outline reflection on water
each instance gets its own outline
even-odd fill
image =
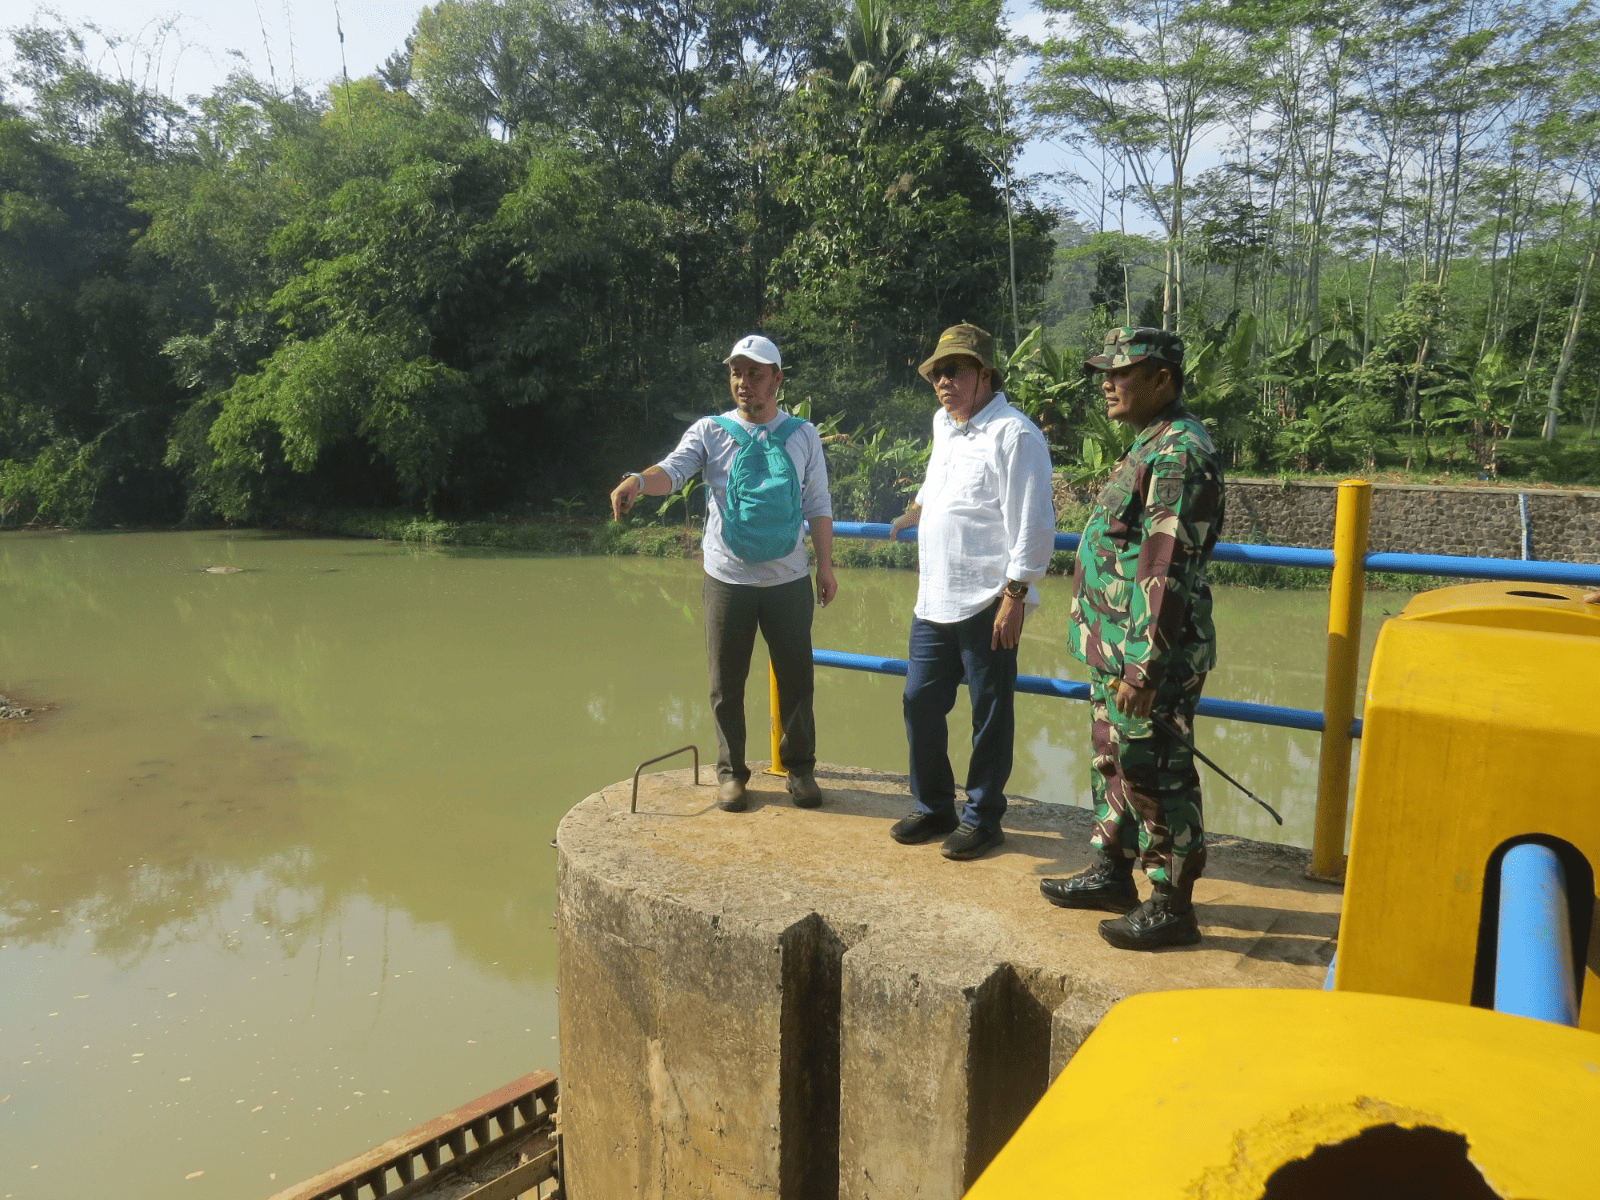
[[[0,787],[8,822],[0,869],[0,1199],[104,1194],[245,1197],[265,1194],[538,1066],[556,1067],[551,834],[568,806],[652,756],[689,740],[714,746],[706,700],[698,566],[688,562],[424,553],[370,543],[222,534],[10,535],[0,536],[0,693],[57,707],[0,743]],[[1320,595],[1224,592],[1217,605],[1223,660],[1209,694],[1318,708],[1324,638]],[[899,680],[824,669],[818,677],[819,748],[825,760],[904,771]],[[1198,737],[1212,755],[1286,814],[1288,841],[1310,838],[1316,738],[1225,722],[1202,722]],[[1082,705],[1020,697],[1016,793],[1072,804],[1087,795],[1087,712]],[[817,616],[817,645],[902,656],[916,579],[908,572],[842,572],[840,599]],[[1064,649],[1065,581],[1047,581],[1043,608],[1025,629],[1024,672],[1082,678]],[[1206,779],[1212,825],[1253,836],[1279,836],[1265,815]],[[1382,609],[1399,605],[1379,598],[1368,615],[1368,645]],[[760,687],[752,689],[752,727],[761,726]],[[242,574],[204,574],[214,563],[243,567]]]

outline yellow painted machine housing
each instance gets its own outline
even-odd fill
[[[1257,989],[1218,989],[1138,994],[1109,1011],[1016,1133],[967,1193],[967,1200],[1193,1197],[1197,1200],[1260,1200],[1269,1177],[1281,1166],[1380,1125],[1429,1126],[1466,1137],[1468,1159],[1498,1196],[1555,1200],[1591,1200],[1596,1188],[1591,1137],[1600,1102],[1600,1035],[1481,1009],[1369,994]]]
[[[1491,582],[1420,593],[1380,633],[1369,674],[1346,886],[1334,978],[1334,989],[1469,1004],[1471,998],[1486,870],[1498,846],[1528,835],[1546,835],[1571,843],[1600,875],[1600,605],[1583,603],[1580,588]],[[1592,922],[1582,980],[1581,1028],[1600,1033],[1600,919]]]

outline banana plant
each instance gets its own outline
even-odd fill
[[[1009,355],[1003,356],[1000,363],[1004,373],[1004,388],[1008,401],[1038,424],[1054,450],[1063,453],[1067,442],[1073,408],[1082,406],[1081,396],[1088,394],[1088,385],[1080,362],[1050,346],[1044,337],[1042,326],[1035,326]]]
[[[675,507],[681,504],[683,511],[683,521],[688,522],[691,518],[690,500],[705,486],[698,477],[690,477],[681,487],[663,496],[655,516],[655,521],[659,524],[668,524],[668,518]]]
[[[1345,432],[1348,402],[1346,397],[1329,403],[1306,404],[1294,419],[1286,423],[1278,432],[1275,443],[1280,461],[1293,460],[1298,470],[1305,471],[1329,464],[1337,457],[1336,440]]]
[[[1496,346],[1478,360],[1458,361],[1452,365],[1458,377],[1442,385],[1421,389],[1419,410],[1424,414],[1425,445],[1429,419],[1438,427],[1455,422],[1470,423],[1469,444],[1481,469],[1491,476],[1497,475],[1498,444],[1509,436],[1523,399],[1523,377],[1507,359],[1503,347]]]
[[[1068,481],[1074,488],[1095,489],[1108,477],[1116,463],[1132,446],[1136,433],[1132,427],[1112,420],[1091,407],[1085,414],[1081,425],[1082,439],[1079,460],[1068,467]]]
[[[1188,357],[1184,370],[1188,383],[1184,402],[1210,429],[1219,446],[1236,461],[1242,448],[1258,430],[1259,381],[1251,371],[1251,361],[1257,337],[1257,322],[1253,313],[1246,313],[1238,318],[1231,331],[1221,332]]]

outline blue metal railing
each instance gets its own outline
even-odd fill
[[[1201,697],[1197,710],[1200,715],[1317,732],[1324,728],[1323,714],[1317,711],[1254,703]],[[905,660],[814,648],[813,659],[817,665],[904,677],[909,667]],[[1089,684],[1082,682],[1019,674],[1016,681],[1016,692],[1087,701],[1089,697]],[[1361,720],[1352,721],[1351,737],[1360,737]]]
[[[1512,846],[1501,861],[1494,995],[1494,1010],[1575,1027],[1578,1019],[1578,1001],[1571,943],[1568,902],[1565,874],[1557,854],[1547,845],[1529,842]]]
[[[1600,587],[1600,564],[1589,564],[1459,556],[1373,552],[1363,556],[1365,570],[1394,573]],[[1332,550],[1218,542],[1211,556],[1213,561],[1257,565],[1332,570],[1335,558]],[[890,525],[878,523],[835,522],[834,536],[887,541]],[[1081,538],[1078,534],[1057,533],[1055,537],[1056,551],[1075,551]],[[902,533],[901,541],[915,542],[915,527]]]
[[[1367,571],[1593,586],[1600,586],[1600,564],[1585,564],[1400,553],[1370,553],[1363,556]],[[1317,732],[1325,730],[1324,714],[1320,711],[1223,699],[1201,698],[1198,715]],[[1333,570],[1333,550],[1218,542],[1211,560],[1255,565]],[[827,650],[813,650],[816,664],[872,673],[904,676],[908,668],[905,660]],[[1018,675],[1017,691],[1077,700],[1088,700],[1088,684],[1074,681]],[[891,526],[882,523],[834,522],[834,536],[887,541]],[[1056,533],[1055,550],[1075,552],[1082,535]],[[1350,737],[1361,737],[1362,721],[1358,716],[1350,722]],[[915,543],[917,530],[915,526],[901,533],[900,541]]]

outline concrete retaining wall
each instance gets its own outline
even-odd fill
[[[1412,485],[1375,484],[1373,492],[1368,551],[1521,558],[1522,532],[1517,490],[1501,488],[1455,488]],[[1229,480],[1225,540],[1326,548],[1332,545],[1336,481],[1282,484],[1267,480]],[[1526,491],[1533,559],[1600,562],[1600,491],[1532,489]]]
[[[1522,558],[1522,526],[1518,500],[1519,493],[1527,497],[1532,558],[1549,561],[1600,562],[1600,491],[1479,487],[1374,484],[1369,534],[1369,551]],[[1223,536],[1225,541],[1321,548],[1331,548],[1337,481],[1280,483],[1276,480],[1230,479],[1227,483],[1227,516]],[[1084,501],[1057,479],[1057,507]]]
[[[684,1197],[883,1200],[957,1200],[993,1157],[1108,1008],[1132,991],[1203,986],[1319,987],[1337,930],[1338,891],[1303,879],[1306,852],[1221,837],[1196,895],[1207,940],[1193,950],[1141,956],[1114,951],[1097,937],[1102,914],[1051,909],[1036,892],[1039,877],[1071,873],[1088,862],[1088,811],[1013,799],[1004,848],[973,863],[950,863],[931,845],[901,848],[888,837],[888,826],[910,807],[904,777],[822,766],[825,807],[807,812],[790,806],[777,779],[756,776],[750,812],[729,815],[714,808],[714,778],[696,787],[686,771],[644,778],[635,815],[624,782],[572,808],[558,830],[562,1112],[567,1192],[575,1200],[680,1200]]]

